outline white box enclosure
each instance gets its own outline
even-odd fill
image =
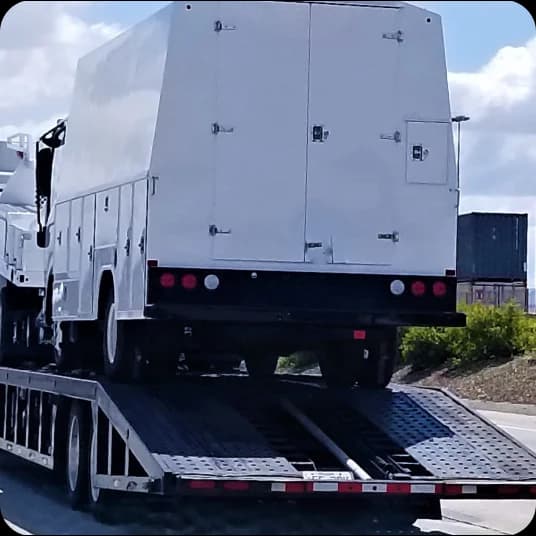
[[[114,289],[116,319],[173,318],[191,322],[239,322],[301,324],[322,323],[337,327],[371,324],[452,324],[460,321],[455,312],[455,241],[458,198],[441,21],[438,15],[402,2],[176,2],[80,60],[64,143],[56,152],[52,192],[53,208],[50,227],[55,320],[95,320],[103,313],[102,282]]]

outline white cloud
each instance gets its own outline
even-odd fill
[[[461,211],[517,212],[529,214],[529,284],[534,287],[536,274],[535,258],[536,220],[536,38],[532,38],[524,47],[504,47],[485,65],[476,73],[449,73],[449,81],[453,114],[468,114],[472,119],[462,125],[461,192]]]
[[[81,17],[89,2],[22,2],[14,6],[3,18],[0,34],[0,70],[2,81],[0,85],[0,131],[3,135],[14,125],[15,130],[47,128],[49,119],[65,116],[68,110],[77,61],[82,56],[119,33],[121,29],[119,25],[100,23],[90,24]],[[31,134],[37,135],[41,130],[31,130]]]

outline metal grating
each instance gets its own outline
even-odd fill
[[[166,470],[174,474],[218,477],[233,476],[278,476],[287,477],[291,476],[295,477],[299,475],[297,471],[286,459],[281,457],[265,458],[248,458],[230,457],[224,458],[212,457],[179,456],[161,455],[154,455],[157,459]]]
[[[355,390],[350,396],[350,403],[400,445],[423,466],[435,476],[445,478],[461,478],[522,480],[536,477],[536,457],[519,446],[498,430],[471,412],[446,394],[438,391],[414,388],[395,388],[391,391],[377,392]]]

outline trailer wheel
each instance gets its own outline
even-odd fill
[[[94,516],[98,519],[103,517],[110,502],[110,498],[111,492],[108,490],[103,490],[97,487],[95,480],[95,477],[97,473],[97,451],[96,436],[94,427],[92,426],[91,428],[88,460],[89,458],[87,477],[87,493],[89,509]]]
[[[116,315],[116,305],[113,291],[109,294],[105,309],[103,328],[103,339],[104,371],[106,376],[111,379],[118,380],[128,380],[132,378],[134,363],[134,348],[128,332],[129,328],[128,321],[117,320]]]
[[[74,509],[79,509],[87,503],[88,495],[89,457],[91,421],[91,416],[87,408],[83,406],[81,402],[73,401],[70,410],[67,429],[66,462],[66,484],[67,494],[69,502]]]
[[[268,353],[256,353],[245,358],[245,363],[249,376],[256,379],[268,379],[273,375],[276,369],[279,358],[278,354]]]
[[[336,345],[329,349],[325,349],[317,352],[319,365],[323,380],[328,387],[347,388],[353,387],[357,383],[358,367],[358,359],[363,350],[363,344],[356,342],[356,343]]]
[[[370,339],[365,343],[365,349],[360,357],[357,378],[358,383],[360,387],[374,389],[383,389],[390,383],[394,370],[396,360],[398,353],[398,340],[396,330],[390,330],[381,331],[371,335]]]

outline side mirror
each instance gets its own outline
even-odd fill
[[[52,170],[53,158],[53,149],[46,147],[37,151],[36,158],[36,167],[35,171],[36,185],[36,191],[37,197],[44,197],[49,198],[51,191]]]
[[[47,237],[48,231],[46,227],[42,229],[37,231],[36,236],[37,246],[40,248],[46,248],[47,246]]]

